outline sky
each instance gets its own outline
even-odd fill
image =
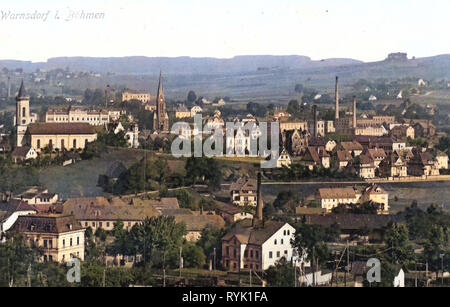
[[[64,56],[118,57],[125,56],[174,57],[181,56],[230,58],[237,55],[304,55],[316,60],[328,58],[352,58],[365,61],[383,60],[390,52],[407,52],[409,56],[424,57],[450,53],[450,20],[448,16],[450,1],[446,0],[273,0],[107,0],[81,0],[77,1],[59,0],[2,0],[0,4],[0,59],[43,61],[51,57]],[[82,18],[88,14],[98,14],[92,19]],[[40,17],[33,19],[17,18],[28,13],[28,17]]]

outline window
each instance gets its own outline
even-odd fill
[[[85,227],[88,227],[88,222],[85,222]]]
[[[269,254],[269,258],[272,259],[273,258],[273,254],[270,250]]]
[[[76,149],[77,147],[77,143],[75,138],[73,141],[73,148]]]
[[[61,143],[61,149],[64,149],[65,147],[64,141],[62,138]]]
[[[236,269],[237,268],[237,264],[235,263],[233,263],[233,268]]]
[[[284,253],[286,256],[288,254],[288,250],[285,250]]]
[[[51,138],[49,141],[48,147],[51,149],[53,147],[52,140]]]
[[[49,248],[52,249],[53,247],[53,240],[51,239],[48,240]]]
[[[99,228],[102,228],[102,222],[99,222]]]
[[[259,251],[255,251],[255,255],[256,259],[259,259]]]
[[[65,247],[65,239],[63,239],[62,242],[63,247]]]
[[[40,139],[37,139],[37,148],[40,149],[41,148],[41,144]]]
[[[70,246],[72,246],[72,238],[70,238]]]
[[[26,109],[24,106],[22,109],[22,117],[26,117]]]
[[[283,245],[284,244],[284,240],[282,238],[281,240],[281,244]]]
[[[250,253],[250,258],[253,258],[253,250],[251,250]]]
[[[229,256],[229,246],[227,246],[226,249],[226,255]]]
[[[77,245],[81,244],[80,243],[80,239],[81,238],[77,237]]]
[[[110,222],[106,222],[106,226],[109,227],[110,226]]]
[[[248,256],[248,251],[246,251],[248,250],[244,251],[244,257],[247,258]]]
[[[43,247],[46,248],[47,248],[47,240],[43,240]]]
[[[277,251],[277,258],[281,257],[280,256],[280,251]]]
[[[277,245],[277,240],[275,238],[274,243],[274,245]]]
[[[233,257],[236,257],[236,249],[233,249]]]

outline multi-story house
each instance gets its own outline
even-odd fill
[[[432,154],[428,152],[422,152],[419,150],[414,150],[413,153],[414,156],[410,159],[407,166],[408,175],[415,176],[435,176],[440,174],[439,167],[439,162],[433,158]]]
[[[356,157],[360,155],[363,151],[363,146],[359,143],[357,141],[354,141],[350,142],[341,142],[339,146],[340,149],[344,150],[349,153],[353,155],[352,156]]]
[[[306,166],[312,171],[317,167],[330,168],[330,162],[331,164],[330,156],[324,147],[308,147],[305,153],[301,156],[301,160],[300,163],[305,166]]]
[[[375,178],[375,168],[376,170],[375,164],[373,160],[370,156],[366,155],[361,155],[356,158],[355,165],[357,173],[357,174],[360,178],[367,179]]]
[[[83,261],[84,259],[84,250],[85,230],[78,222],[73,215],[49,215],[45,216],[35,215],[28,215],[26,216],[20,216],[17,220],[12,229],[15,232],[23,234],[30,243],[38,247],[42,248],[43,252],[42,261],[66,262],[75,257]]]
[[[327,212],[331,212],[333,208],[338,207],[339,205],[362,204],[368,202],[372,202],[378,204],[380,209],[378,213],[385,213],[389,211],[388,193],[384,189],[377,185],[371,185],[364,187],[353,187],[331,188],[320,188],[315,198],[320,201],[322,208],[327,210]]]
[[[309,134],[307,131],[303,130],[299,130],[295,129],[296,130],[291,130],[285,131],[283,135],[284,137],[284,142],[285,146],[292,155],[297,156],[299,155],[306,150],[308,146]]]
[[[267,221],[257,226],[252,226],[252,220],[245,220],[236,224],[222,239],[222,263],[225,269],[232,272],[236,272],[243,270],[264,271],[273,265],[283,257],[288,261],[296,260],[296,254],[295,250],[291,244],[291,240],[295,237],[295,228],[287,223],[272,221]]]
[[[380,177],[388,178],[391,177],[407,177],[408,175],[407,168],[407,164],[404,159],[400,156],[394,153],[387,157],[379,164],[378,175]]]
[[[439,168],[440,169],[448,169],[448,163],[449,159],[447,154],[443,152],[438,152],[436,158],[438,162]]]
[[[384,150],[382,149],[375,148],[373,149],[368,149],[366,154],[372,158],[376,167],[380,166],[379,165],[387,156]]]
[[[144,219],[158,216],[162,214],[151,204],[145,203],[138,203],[135,201],[130,201],[130,203],[126,203],[123,199],[116,197],[111,199],[107,199],[103,197],[93,197],[91,198],[72,198],[67,200],[63,205],[63,214],[73,214],[78,222],[85,228],[89,227],[94,231],[98,229],[111,230],[114,228],[114,224],[120,221],[124,224],[124,228],[129,230],[136,224],[141,223]]]
[[[233,204],[240,207],[247,206],[256,206],[257,190],[257,180],[245,177],[241,177],[235,182],[231,184],[230,189],[230,193]]]

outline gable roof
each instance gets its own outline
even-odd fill
[[[13,150],[12,155],[14,157],[16,157],[25,158],[26,156],[32,148],[29,146],[20,146],[22,147],[17,147]]]
[[[221,228],[225,227],[225,222],[221,216],[217,215],[211,215],[205,214],[207,215],[175,215],[175,221],[178,223],[185,223],[187,231],[202,231],[205,227],[209,225]]]
[[[70,134],[95,134],[94,127],[87,123],[33,123],[28,126],[28,133],[32,135],[41,135]]]
[[[124,221],[128,220],[139,221],[143,220],[147,217],[154,217],[159,215],[159,213],[152,205],[136,204],[128,204],[118,197],[109,200],[103,197],[94,197],[90,198],[73,198],[66,201],[63,205],[63,214],[72,214],[79,220],[120,220]]]
[[[68,215],[64,216],[56,215],[39,216],[35,215],[29,215],[27,216],[20,216],[13,227],[13,231],[16,231],[21,233],[25,232],[42,233],[61,233],[83,229],[77,221],[73,215]]]
[[[248,219],[239,222],[235,224],[233,228],[229,230],[225,236],[221,239],[227,241],[235,236],[241,243],[250,244],[260,245],[264,243],[282,227],[287,223],[282,222],[274,221],[271,220],[264,222],[264,225],[259,225],[255,227],[251,226],[252,221]]]

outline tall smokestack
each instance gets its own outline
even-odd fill
[[[260,172],[259,172],[257,176],[257,200],[256,215],[256,219],[260,221],[263,221],[263,206],[264,206],[262,198],[261,180],[262,176]]]
[[[355,128],[356,130],[357,124],[357,105],[356,96],[353,96],[353,128]]]
[[[339,98],[338,81],[339,80],[338,76],[336,76],[335,87],[335,119],[339,119]]]
[[[8,99],[10,98],[11,90],[10,76],[8,76],[8,80],[7,83],[8,81],[7,88],[7,99]]]
[[[314,137],[317,137],[317,106],[315,105],[313,105],[313,125],[314,125],[313,129],[313,133]]]

